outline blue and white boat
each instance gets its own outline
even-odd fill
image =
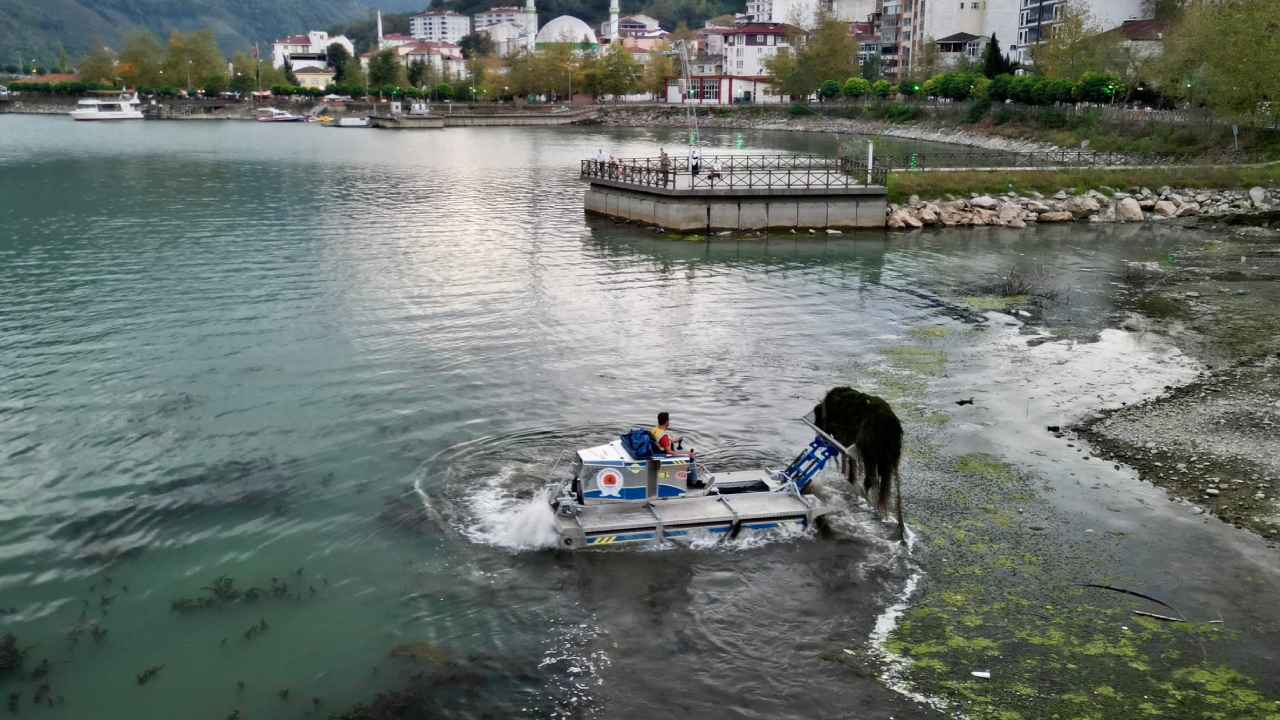
[[[691,456],[658,454],[651,457],[635,458],[622,439],[577,451],[571,477],[554,485],[551,494],[561,549],[572,550],[630,543],[650,543],[698,538],[733,539],[747,533],[805,530],[830,509],[805,492],[819,471],[838,453],[854,459],[854,451],[843,446],[807,419],[802,420],[816,432],[815,437],[784,470],[761,469],[708,473]]]

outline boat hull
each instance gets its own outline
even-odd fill
[[[565,550],[594,549],[614,545],[692,540],[702,537],[714,541],[737,538],[747,534],[806,529],[829,510],[814,498],[784,491],[770,491],[662,499],[650,501],[581,506],[557,514],[557,529],[560,539],[559,546]]]
[[[72,111],[70,114],[73,120],[84,122],[87,121],[110,121],[141,120],[145,118],[142,112],[90,112]]]

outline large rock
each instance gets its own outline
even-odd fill
[[[1201,211],[1200,207],[1197,203],[1191,202],[1192,203],[1187,203],[1179,207],[1176,213],[1176,217],[1186,217],[1199,215]]]
[[[1069,222],[1073,220],[1075,216],[1070,211],[1053,211],[1049,212],[1038,214],[1038,222]]]
[[[1042,202],[1035,200],[1033,200],[1026,203],[1025,206],[1027,210],[1037,213],[1051,212],[1054,209]]]
[[[914,229],[922,227],[923,223],[908,210],[904,209],[900,209],[890,214],[887,223],[888,227],[892,229]]]
[[[1249,199],[1254,207],[1264,207],[1267,201],[1267,191],[1260,187],[1253,187],[1248,192]]]
[[[992,197],[984,195],[970,200],[970,205],[986,210],[994,210],[998,208],[1000,203]]]
[[[1166,218],[1170,218],[1176,215],[1178,208],[1174,203],[1167,200],[1159,200],[1153,207],[1153,212],[1159,217]]]
[[[1019,205],[1011,203],[1001,204],[1001,206],[998,211],[998,218],[1001,224],[1007,225],[1013,220],[1022,218],[1023,208]]]
[[[1101,206],[1095,198],[1087,196],[1078,196],[1067,201],[1066,210],[1070,212],[1077,218],[1085,218],[1100,211]]]
[[[1145,219],[1140,203],[1132,198],[1124,198],[1117,203],[1116,208],[1116,217],[1119,222],[1141,222]]]
[[[931,226],[939,224],[940,220],[938,208],[931,203],[926,205],[918,211],[918,217],[923,224]]]
[[[1148,197],[1144,197],[1138,204],[1141,209],[1145,211],[1152,211],[1157,201],[1152,198]]]

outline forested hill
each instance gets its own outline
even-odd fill
[[[30,62],[34,58],[44,67],[56,62],[63,50],[73,62],[83,56],[95,41],[116,46],[127,31],[141,26],[163,36],[172,31],[213,30],[224,52],[247,49],[255,42],[266,43],[283,35],[327,28],[369,16],[370,8],[377,7],[388,13],[423,10],[428,0],[0,0],[0,67]]]

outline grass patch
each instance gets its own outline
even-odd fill
[[[977,311],[1005,311],[1016,306],[1026,304],[1030,297],[1026,295],[1002,295],[998,296],[969,296],[962,299],[963,304]]]
[[[939,198],[949,194],[967,197],[969,193],[1029,192],[1054,193],[1061,189],[1074,188],[1076,192],[1085,192],[1092,189],[1142,187],[1157,188],[1164,185],[1181,188],[1236,189],[1280,184],[1280,164],[1257,167],[1195,167],[1140,169],[1080,169],[1057,171],[1023,171],[891,172],[888,178],[889,199],[893,202],[903,202],[913,194],[925,198]]]
[[[896,346],[882,349],[882,353],[894,367],[921,375],[932,377],[941,377],[945,371],[946,357],[944,351],[912,346]]]
[[[949,329],[945,326],[941,325],[934,325],[932,326],[917,326],[910,329],[909,334],[914,338],[921,340],[931,340],[946,338],[950,333]]]

